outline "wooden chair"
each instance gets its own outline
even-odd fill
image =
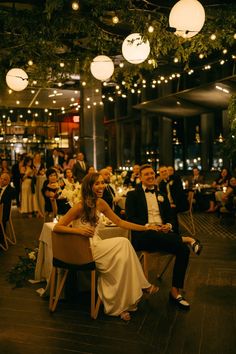
[[[168,268],[175,256],[169,253],[165,252],[157,252],[141,251],[140,256],[139,254],[139,259],[142,265],[143,269],[143,271],[147,279],[148,279],[148,267],[149,259],[151,256],[160,257],[166,256],[167,257],[167,261],[165,262],[163,267],[161,271],[157,274],[157,278],[160,280]]]
[[[3,223],[3,208],[4,206],[2,202],[0,205],[0,231],[2,235],[3,241],[3,243],[0,243],[0,247],[5,251],[7,251],[9,247],[8,245],[7,238],[7,237]]]
[[[50,293],[49,308],[51,312],[55,311],[59,299],[69,272],[69,270],[85,270],[91,272],[91,317],[96,320],[101,302],[100,296],[95,302],[96,294],[96,276],[95,272],[96,270],[90,246],[89,238],[77,234],[61,233],[52,232],[53,268],[50,283]],[[64,269],[65,271],[62,277],[58,276],[58,269]]]
[[[183,227],[193,236],[197,233],[196,232],[193,215],[192,211],[194,195],[194,191],[189,191],[188,193],[189,209],[186,211],[178,213],[178,218],[179,224]]]
[[[9,220],[8,220],[6,225],[7,229],[6,231],[7,241],[12,244],[15,245],[17,241],[16,242],[16,237],[14,228],[12,220],[12,209],[11,207],[9,218]]]

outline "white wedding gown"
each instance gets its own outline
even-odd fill
[[[90,240],[91,248],[98,272],[99,272],[98,281],[98,293],[103,303],[105,313],[114,316],[119,316],[124,311],[134,311],[136,307],[136,304],[142,296],[142,289],[150,287],[151,285],[145,278],[140,262],[129,240],[123,237],[116,237],[102,240],[99,235],[102,231],[101,227],[104,228],[100,218],[93,237]],[[81,223],[80,219],[73,221],[73,227],[78,227]]]

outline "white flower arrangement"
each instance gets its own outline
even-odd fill
[[[63,190],[62,191],[61,197],[64,198],[66,198],[70,204],[72,206],[76,204],[80,201],[81,195],[81,185],[77,182],[78,183],[70,184],[66,184]]]

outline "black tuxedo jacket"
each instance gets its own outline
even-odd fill
[[[76,181],[80,182],[81,184],[82,180],[87,173],[89,166],[84,160],[86,169],[84,170],[81,166],[81,164],[77,161],[74,165],[72,169],[73,176],[75,177]]]
[[[180,177],[176,175],[172,175],[169,182],[170,193],[173,200],[173,202],[176,206],[176,212],[182,212],[188,210],[189,206],[186,193],[184,191]],[[161,193],[163,193],[167,194],[167,181],[163,180],[159,183],[159,189]]]
[[[110,207],[112,210],[113,208],[113,198],[115,195],[115,193],[112,187],[107,185],[104,190],[102,199],[104,199]],[[111,192],[113,191],[114,193]]]
[[[127,193],[126,204],[126,214],[128,221],[130,221],[139,224],[144,225],[148,223],[148,212],[146,199],[144,191],[140,183],[140,187],[139,184],[136,189]],[[156,190],[155,191],[163,224],[169,223],[172,224],[172,228],[175,233],[178,228],[172,211],[167,197],[165,194],[162,194]],[[136,234],[138,231],[132,231],[132,234]]]
[[[14,200],[15,196],[15,189],[9,185],[8,185],[2,194],[0,201],[0,203],[2,203],[4,204],[3,213],[3,222],[4,228],[6,227],[6,223],[9,219],[10,212],[11,208],[11,203],[13,198]]]

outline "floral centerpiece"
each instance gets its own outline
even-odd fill
[[[19,287],[21,287],[26,284],[26,283],[29,279],[34,277],[34,273],[37,259],[38,252],[38,248],[30,249],[32,248],[25,248],[25,255],[21,256],[19,256],[19,260],[17,264],[13,267],[10,270],[7,275],[7,279],[10,283],[15,285],[14,288]]]
[[[78,183],[69,184],[65,184],[65,186],[63,190],[62,191],[61,196],[62,198],[66,198],[69,202],[71,206],[75,205],[76,204],[80,201],[81,191],[81,185],[77,182]]]
[[[110,179],[112,184],[116,187],[123,186],[124,181],[127,175],[127,171],[125,170],[120,173],[121,174],[117,173],[113,174]]]

